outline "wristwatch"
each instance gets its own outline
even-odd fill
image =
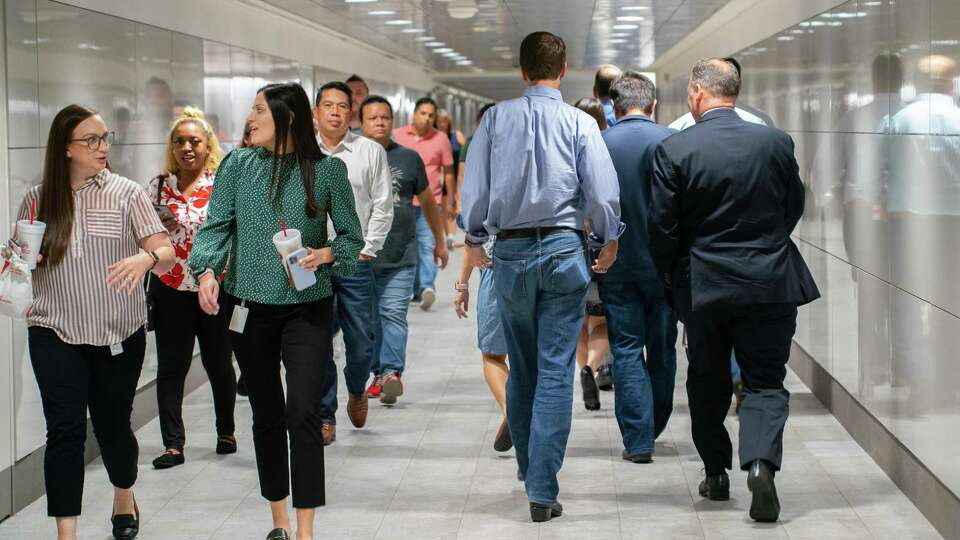
[[[461,291],[465,292],[469,292],[469,284],[467,283],[463,283],[459,281],[458,280],[455,284],[455,290],[459,292]]]

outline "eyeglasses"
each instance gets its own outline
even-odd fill
[[[344,103],[322,102],[319,106],[326,112],[330,112],[334,110],[344,113],[348,112],[352,109],[349,104]]]
[[[71,139],[70,142],[82,142],[87,146],[89,150],[94,151],[99,150],[104,143],[109,147],[115,143],[116,133],[112,131],[101,136],[93,135],[78,139]]]

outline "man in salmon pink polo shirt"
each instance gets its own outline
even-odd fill
[[[434,127],[438,107],[436,102],[430,97],[423,97],[416,102],[412,123],[393,130],[393,139],[399,144],[415,150],[420,156],[424,163],[430,188],[437,202],[449,213],[453,211],[453,198],[455,194],[454,163],[449,138]],[[433,257],[435,238],[424,216],[418,200],[414,199],[417,212],[418,268],[414,286],[414,298],[421,298],[421,309],[428,310],[436,300],[435,280],[438,269]],[[446,185],[446,195],[442,194]]]

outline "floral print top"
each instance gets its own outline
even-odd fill
[[[214,185],[214,173],[206,171],[198,178],[190,197],[185,196],[179,191],[177,175],[166,173],[152,179],[149,183],[147,189],[148,196],[153,204],[158,204],[158,189],[159,191],[159,204],[170,209],[179,226],[173,231],[168,233],[176,254],[176,261],[172,269],[159,278],[166,286],[182,291],[198,291],[198,284],[189,269],[187,261],[193,245],[194,237],[206,219],[208,206]]]

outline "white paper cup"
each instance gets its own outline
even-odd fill
[[[37,264],[37,257],[40,251],[46,227],[46,223],[36,220],[31,223],[29,220],[20,220],[17,224],[18,240],[21,246],[21,255],[30,270],[35,269]]]
[[[300,231],[296,229],[287,229],[285,233],[282,230],[274,235],[273,240],[275,247],[280,255],[285,258],[286,256],[302,247]]]

